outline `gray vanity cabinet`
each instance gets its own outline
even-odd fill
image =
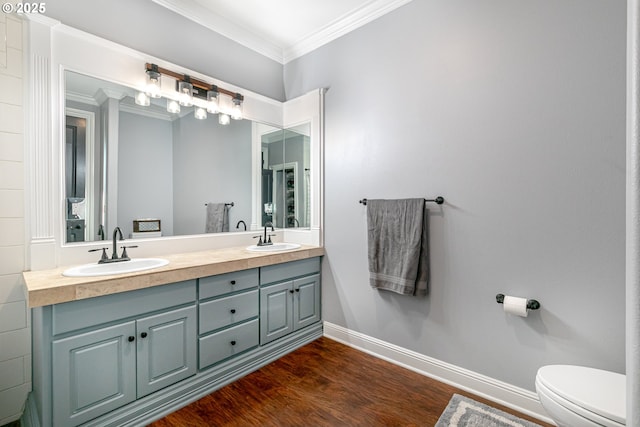
[[[315,257],[130,291],[40,307],[32,308],[33,358],[33,392],[26,411],[37,414],[40,426],[130,427],[144,425],[158,416],[177,409],[322,336],[320,309],[320,257]]]
[[[135,400],[136,396],[136,382],[131,380],[136,376],[135,342],[128,342],[128,337],[135,335],[135,321],[121,324],[54,341],[52,351],[53,361],[54,407],[54,425],[59,426],[79,424]]]
[[[263,345],[317,322],[320,320],[320,278],[319,274],[320,264],[319,257],[265,267],[261,269],[260,310],[260,344]]]
[[[52,325],[51,362],[53,426],[73,426],[81,424],[195,374],[197,369],[196,363],[197,313],[195,302],[195,281],[188,281],[162,287],[106,296],[56,305],[51,308]]]

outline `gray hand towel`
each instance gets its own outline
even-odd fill
[[[427,294],[429,277],[427,212],[424,199],[381,200],[367,200],[368,242],[368,258],[370,277],[370,285],[374,288],[387,290],[406,295],[423,296]]]
[[[214,203],[211,202],[207,203],[205,232],[208,233],[229,232],[229,207],[224,203]]]

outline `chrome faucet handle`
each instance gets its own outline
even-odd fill
[[[122,246],[123,251],[120,259],[122,259],[126,260],[130,259],[127,253],[127,248],[136,248],[139,246],[135,245],[130,245],[132,246]]]
[[[106,250],[109,248],[104,247],[103,248],[91,249],[87,251],[90,252],[94,252],[102,250],[101,258],[99,262],[99,263],[103,262],[108,259],[108,257],[106,253]]]

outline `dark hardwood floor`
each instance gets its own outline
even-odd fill
[[[154,423],[151,427],[251,426],[434,426],[454,393],[461,394],[545,426],[553,427],[532,418],[463,391],[359,351],[327,338],[321,338]]]

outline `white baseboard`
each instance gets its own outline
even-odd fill
[[[424,355],[331,323],[324,321],[324,336],[397,365],[477,395],[538,419],[547,423],[554,424],[552,420],[547,416],[535,393],[489,377]]]

